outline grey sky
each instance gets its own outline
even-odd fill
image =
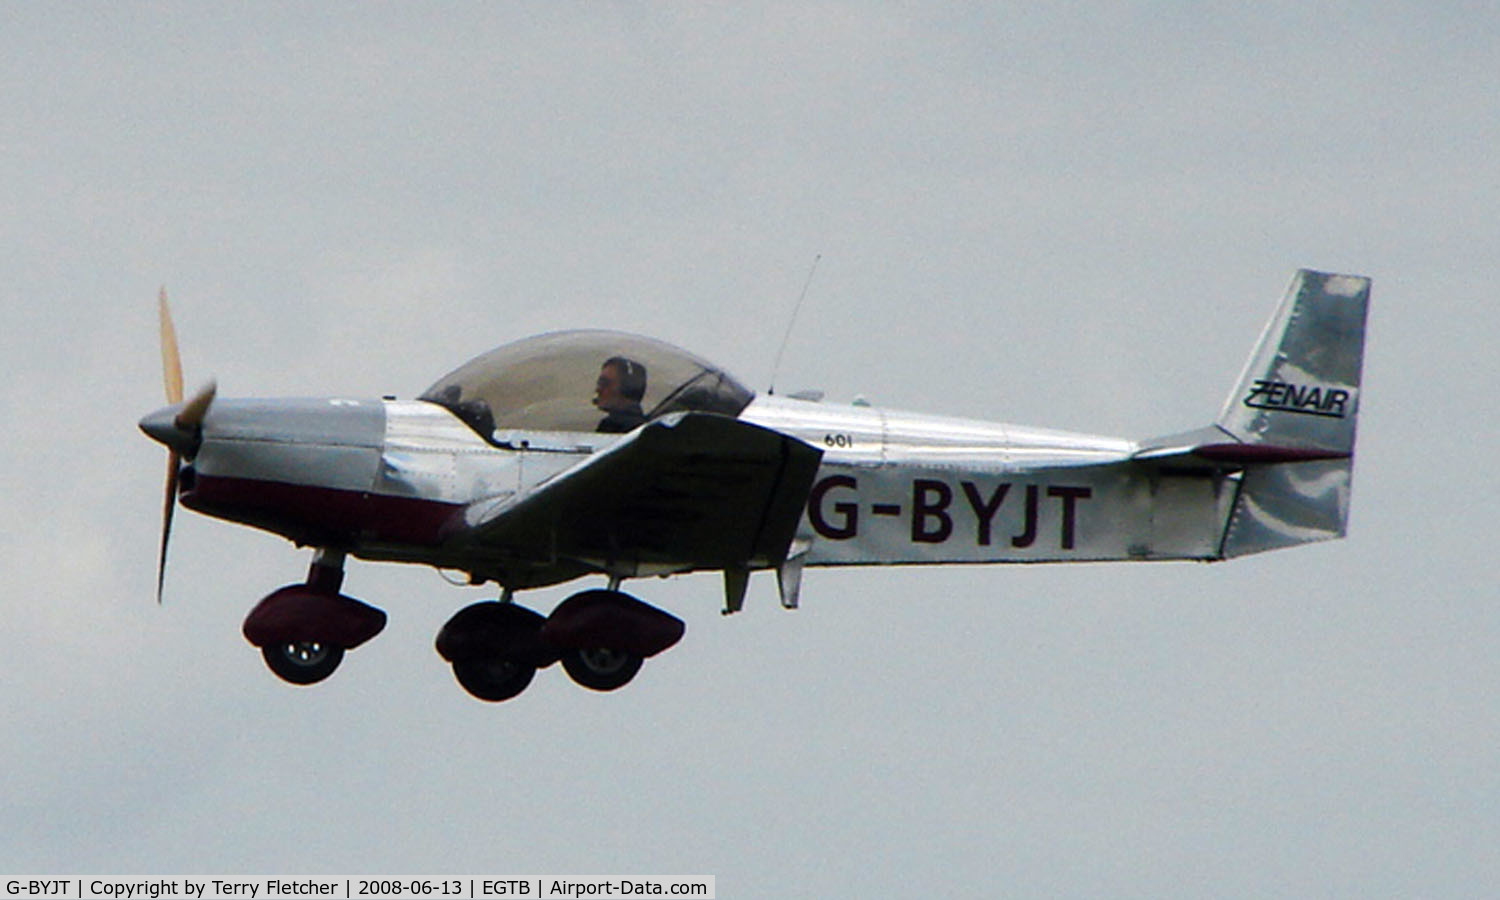
[[[1500,20],[1466,5],[1174,4],[912,5],[370,4],[10,4],[0,6],[0,334],[6,369],[0,742],[0,873],[714,873],[721,896],[1484,895],[1500,879],[1500,730],[1493,520],[1500,171]],[[416,393],[466,358],[510,339],[567,326],[623,327],[690,347],[762,389],[809,263],[824,256],[776,383],[894,406],[1142,438],[1209,422],[1296,266],[1375,277],[1350,540],[1225,564],[811,571],[798,613],[777,610],[772,578],[756,577],[744,615],[720,619],[720,582],[709,576],[634,583],[633,592],[686,618],[688,637],[617,695],[591,695],[549,670],[519,700],[492,708],[467,698],[431,647],[442,621],[486,591],[447,586],[431,570],[353,563],[345,590],[387,610],[392,624],[325,684],[301,691],[276,682],[238,630],[261,595],[302,576],[308,554],[264,533],[179,514],[164,608],[151,603],[164,454],[134,424],[161,401],[153,296],[164,282],[173,296],[190,389],[214,374],[224,395]],[[570,588],[521,596],[545,612]]]

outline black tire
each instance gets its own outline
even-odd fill
[[[487,658],[470,657],[453,661],[452,665],[455,677],[463,688],[475,698],[489,702],[501,702],[519,695],[531,682],[536,671],[535,667],[510,659],[497,657]]]
[[[344,656],[344,648],[330,643],[315,641],[282,641],[262,647],[263,658],[272,672],[285,681],[298,685],[310,685],[324,680],[336,670]]]
[[[592,690],[604,692],[616,690],[628,684],[642,667],[643,660],[641,656],[624,651],[605,648],[569,650],[561,658],[562,665],[569,676],[575,683]]]
[[[450,663],[468,659],[511,659],[536,668],[545,668],[557,660],[557,651],[543,642],[540,633],[546,619],[534,611],[513,603],[485,601],[468,606],[456,613],[440,630],[435,643],[438,654]]]

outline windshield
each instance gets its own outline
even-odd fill
[[[753,393],[717,367],[670,344],[631,334],[606,331],[567,331],[545,334],[508,344],[476,357],[435,383],[419,398],[446,406],[488,440],[499,443],[505,432],[543,430],[586,432],[625,432],[650,419],[681,410],[737,416],[753,397]]]

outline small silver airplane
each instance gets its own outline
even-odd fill
[[[218,399],[212,383],[184,403],[177,342],[164,292],[159,306],[168,406],[144,417],[139,427],[170,450],[157,585],[160,602],[174,502],[207,515],[265,529],[315,550],[306,579],[269,593],[248,614],[242,632],[275,674],[296,685],[318,682],[384,627],[384,612],[340,593],[345,557],[423,564],[467,574],[469,584],[497,583],[499,597],[460,609],[437,634],[436,648],[467,692],[487,702],[513,698],[554,661],[583,687],[606,692],[626,685],[647,659],[676,644],[684,622],[619,590],[623,580],[707,570],[723,572],[726,615],[742,609],[751,571],[775,570],[782,606],[795,609],[807,566],[1181,560],[1214,561],[1343,536],[1346,531],[1370,280],[1302,269],[1295,277],[1214,423],[1197,430],[1140,441],[825,402],[815,395],[758,395],[715,365],[659,340],[611,331],[563,331],[521,340],[480,355],[440,379],[416,399]],[[599,575],[607,585],[574,593],[545,616],[513,602],[514,593]]]

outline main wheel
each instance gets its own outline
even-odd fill
[[[456,660],[452,663],[454,675],[464,689],[478,699],[490,702],[498,702],[510,699],[521,693],[530,683],[537,668],[506,658],[492,658],[470,657]]]
[[[263,658],[268,666],[277,676],[290,683],[300,685],[309,685],[320,681],[332,674],[339,665],[344,655],[344,648],[324,641],[304,641],[286,641],[269,644],[262,648]]]
[[[612,691],[622,687],[633,679],[643,664],[643,657],[625,651],[606,648],[568,650],[561,658],[562,665],[570,678],[583,687],[598,691]]]

